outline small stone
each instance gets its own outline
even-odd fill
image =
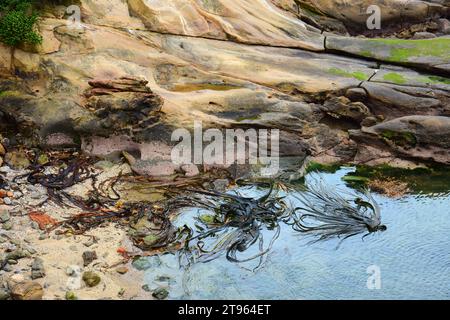
[[[69,276],[75,277],[79,275],[81,275],[81,267],[76,265],[74,265],[67,267],[66,272],[66,274]]]
[[[93,261],[97,259],[97,255],[95,251],[87,251],[83,252],[82,256],[84,264],[85,267],[92,263]]]
[[[364,101],[367,97],[367,92],[362,88],[351,88],[346,91],[345,96],[351,100],[352,101]]]
[[[361,126],[366,127],[370,127],[376,125],[378,122],[377,118],[372,116],[368,116],[370,117],[366,117],[361,123]]]
[[[89,247],[90,247],[96,243],[95,239],[91,238],[89,239],[85,242],[83,244],[84,246]]]
[[[86,271],[88,272],[84,272],[82,278],[88,287],[93,287],[99,284],[101,280],[100,276],[97,274],[91,271]]]
[[[440,19],[439,18],[438,23],[439,32],[446,34],[450,34],[450,20],[446,19]]]
[[[13,259],[10,259],[6,262],[10,265],[14,265],[18,264],[18,261]]]
[[[2,227],[3,229],[7,231],[12,229],[13,227],[13,223],[11,221],[7,221],[9,222],[4,223]]]
[[[37,252],[34,248],[30,247],[27,247],[26,250],[30,255],[32,255],[36,253]]]
[[[21,249],[17,249],[11,252],[6,255],[6,260],[17,260],[28,257],[31,255],[26,251]]]
[[[6,264],[3,268],[4,271],[7,272],[12,272],[14,269],[8,264]]]
[[[42,300],[43,294],[43,290],[42,286],[38,283],[37,282],[27,281],[29,282],[25,282],[17,284],[11,289],[11,295],[14,300]]]
[[[10,298],[10,294],[7,290],[0,288],[0,301],[6,300]]]
[[[427,39],[436,38],[436,35],[432,33],[428,32],[416,32],[412,38],[414,40],[423,39]]]
[[[167,298],[169,294],[168,290],[160,287],[161,288],[156,289],[152,294],[153,297],[159,300],[163,300]]]
[[[146,284],[142,286],[142,289],[147,292],[150,292],[151,290],[149,286],[149,285]]]
[[[213,187],[215,191],[224,192],[227,188],[229,184],[229,180],[227,179],[216,179],[213,183]]]
[[[43,263],[43,260],[40,258],[35,258],[32,264],[31,278],[34,280],[35,279],[41,278],[45,277],[45,271]]]
[[[130,270],[127,267],[123,266],[122,267],[118,267],[116,270],[117,273],[121,274],[125,274]]]
[[[37,222],[33,221],[30,223],[31,228],[35,229],[36,230],[40,229],[39,226],[39,224]]]
[[[11,151],[13,152],[8,152],[5,156],[5,162],[14,169],[25,169],[30,166],[30,162],[27,157],[24,151]]]
[[[38,164],[43,165],[47,164],[49,161],[49,159],[47,155],[45,154],[41,154],[38,158],[37,160]]]
[[[1,210],[0,213],[0,222],[3,223],[4,223],[10,220],[11,217],[9,212],[6,210]]]
[[[67,300],[78,300],[78,298],[74,292],[72,291],[68,291],[67,293],[66,291],[65,298]]]
[[[45,233],[41,233],[39,236],[39,240],[44,240],[48,239],[48,235]]]
[[[12,204],[12,200],[8,197],[4,197],[6,198],[3,198],[3,201],[5,205],[10,205]]]
[[[197,165],[192,164],[189,164],[181,166],[181,170],[184,172],[186,177],[192,177],[196,176],[200,174],[200,172],[197,166]]]

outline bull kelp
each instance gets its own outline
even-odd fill
[[[373,232],[370,237],[349,237],[337,247],[342,238],[330,238],[326,241],[312,241],[308,234],[296,231],[288,223],[279,223],[280,233],[271,250],[265,256],[263,264],[253,273],[254,264],[229,263],[224,254],[205,263],[195,263],[180,269],[177,254],[158,255],[139,261],[139,266],[145,269],[145,285],[152,289],[161,286],[168,288],[170,298],[175,299],[383,299],[409,298],[414,299],[426,297],[432,299],[449,298],[446,288],[450,285],[447,275],[448,265],[448,242],[450,187],[447,179],[447,188],[435,193],[427,194],[414,190],[400,199],[386,197],[375,193],[371,195],[381,209],[383,224],[388,226],[385,232]],[[341,190],[339,195],[349,200],[351,206],[368,205],[350,196],[356,192],[342,178],[356,171],[355,167],[346,167],[331,173],[327,172],[320,174],[321,186]],[[203,220],[208,224],[215,223],[215,212],[201,208],[185,209],[173,221],[177,227],[199,225],[206,228],[199,220]],[[273,195],[282,196],[284,202],[295,208],[304,206],[299,199],[306,189],[299,184],[281,191],[273,191]],[[367,268],[374,265],[380,266],[382,274],[382,290],[367,290]],[[260,199],[269,192],[270,186],[254,185],[250,187],[242,187],[235,189],[243,198]],[[317,188],[317,174],[308,174],[305,178],[306,186]],[[205,246],[213,244],[219,238],[211,237],[203,239]],[[271,239],[273,231],[264,229],[260,231],[266,239]],[[257,254],[258,246],[247,249]],[[404,179],[415,178],[411,171]],[[242,255],[251,252],[237,252]],[[210,200],[221,199],[214,196]],[[367,208],[367,213],[372,213],[371,209]],[[193,247],[197,241],[191,241]],[[428,211],[431,206],[434,212]]]

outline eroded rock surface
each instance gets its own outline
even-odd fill
[[[40,50],[28,53],[18,48],[12,57],[9,49],[0,46],[1,70],[15,73],[0,80],[0,109],[2,113],[2,129],[7,137],[15,136],[14,129],[20,129],[21,135],[12,139],[25,145],[58,147],[58,142],[83,148],[93,154],[121,154],[122,150],[140,153],[134,166],[136,171],[154,172],[162,162],[170,160],[171,134],[175,128],[192,129],[194,120],[202,121],[205,128],[259,127],[280,129],[281,156],[309,156],[325,162],[365,162],[357,132],[365,133],[397,119],[415,115],[444,118],[450,115],[449,38],[438,34],[434,39],[412,40],[355,38],[347,35],[344,19],[359,25],[367,16],[364,9],[368,1],[359,1],[351,5],[345,1],[217,0],[163,1],[110,1],[81,1],[83,23],[79,26],[69,26],[59,13],[51,12],[39,23],[45,39]],[[392,20],[400,16],[408,21],[423,21],[426,17],[445,19],[449,5],[446,1],[376,1]],[[405,157],[448,164],[448,153],[445,145],[434,145],[433,156],[426,159],[416,147],[384,158]],[[378,139],[372,145],[364,141],[366,155],[388,152],[384,142]],[[445,21],[441,21],[441,29],[445,31]],[[426,120],[422,126],[432,126]],[[181,168],[170,168],[171,173]]]

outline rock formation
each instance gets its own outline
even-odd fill
[[[448,164],[450,159],[445,137],[437,136],[449,131],[450,71],[450,38],[444,34],[450,6],[448,1],[415,1],[271,0],[171,0],[157,1],[127,0],[95,1],[81,0],[82,25],[68,25],[61,7],[47,9],[38,26],[45,40],[34,52],[17,49],[12,57],[9,49],[0,45],[0,69],[4,74],[0,81],[0,106],[3,136],[14,136],[14,129],[20,128],[21,136],[10,140],[30,145],[48,145],[49,138],[61,135],[96,154],[95,141],[110,142],[111,148],[97,153],[108,153],[139,148],[143,160],[153,158],[145,152],[159,151],[167,159],[172,129],[180,127],[191,129],[195,120],[202,120],[205,126],[221,128],[255,126],[281,129],[281,155],[310,155],[321,162],[388,163],[402,165],[421,162]],[[428,23],[420,31],[436,21],[435,38],[418,40],[389,38],[351,37],[356,27],[364,24],[368,16],[366,9],[372,2],[380,6],[385,24],[401,20],[407,24]]]

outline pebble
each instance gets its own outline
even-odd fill
[[[0,288],[0,301],[9,299],[10,297],[10,293],[5,289]]]
[[[14,269],[8,264],[6,264],[3,268],[4,271],[8,272],[12,272]]]
[[[82,256],[84,264],[85,267],[92,263],[93,261],[97,259],[97,255],[95,251],[87,251],[83,252]]]
[[[4,223],[10,220],[11,217],[9,211],[5,210],[1,210],[0,213],[0,222],[3,223]]]
[[[446,19],[439,19],[438,21],[439,31],[445,34],[450,34],[450,20]]]
[[[0,168],[0,173],[7,173],[5,174],[10,173],[13,171],[9,166],[3,166],[1,167]]]
[[[8,197],[4,197],[6,198],[3,198],[3,201],[5,205],[10,205],[12,204],[12,200]]]
[[[48,239],[48,235],[45,233],[41,233],[39,236],[39,240],[43,240]]]
[[[414,40],[423,39],[427,39],[436,38],[436,35],[432,33],[428,32],[416,32],[412,38]]]
[[[85,245],[83,246],[90,247],[96,243],[96,241],[92,238],[91,238],[82,244]]]
[[[125,274],[130,270],[127,267],[123,266],[122,267],[118,267],[116,270],[117,273],[121,274]]]
[[[81,267],[77,266],[78,265],[75,265],[67,267],[66,271],[66,275],[71,276],[77,276],[77,274],[81,274]]]
[[[4,223],[2,227],[3,229],[7,231],[12,229],[13,227],[13,223],[11,221],[7,221],[9,222]]]
[[[100,276],[94,272],[90,271],[86,271],[88,272],[84,272],[82,278],[88,287],[93,287],[99,284],[101,280]]]
[[[32,264],[31,277],[34,281],[36,279],[45,277],[45,271],[43,261],[42,259],[37,257],[38,258],[35,258]]]
[[[167,298],[169,294],[168,290],[160,287],[161,288],[156,289],[152,294],[153,297],[159,300],[163,300]]]
[[[78,300],[77,296],[76,295],[73,291],[68,291],[67,293],[66,291],[65,298],[67,300]]]

